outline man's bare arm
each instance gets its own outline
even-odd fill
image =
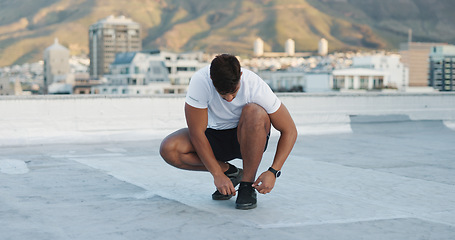
[[[211,147],[205,134],[205,131],[207,127],[207,109],[201,109],[195,108],[185,103],[185,114],[190,136],[191,141],[200,159],[204,165],[214,178],[215,185],[220,192],[225,195],[229,195],[230,194],[235,195],[235,189],[230,180],[224,173],[220,165],[216,159],[214,155]]]
[[[274,113],[269,115],[272,124],[281,134],[278,143],[277,148],[272,166],[276,170],[281,170],[295,143],[297,136],[297,132],[295,124],[291,116],[286,107],[282,104],[278,110]],[[259,192],[263,194],[268,193],[273,189],[275,182],[275,176],[270,171],[266,171],[260,175],[253,185]]]
[[[270,115],[272,125],[281,133],[278,143],[277,148],[272,167],[277,170],[280,170],[284,164],[284,163],[292,150],[297,138],[297,130],[294,122],[289,112],[283,103],[278,111]]]

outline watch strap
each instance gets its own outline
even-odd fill
[[[272,172],[275,176],[277,178],[281,175],[281,171],[277,170],[273,169],[275,168],[269,167],[268,171]]]

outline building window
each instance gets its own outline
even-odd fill
[[[375,78],[374,76],[373,83],[373,88],[376,89],[382,89],[383,87],[383,77],[381,76],[376,76]]]
[[[335,89],[339,89],[344,88],[344,78],[345,80],[344,76],[334,76],[333,83],[333,88]]]
[[[368,77],[366,76],[360,76],[360,89],[368,89]]]

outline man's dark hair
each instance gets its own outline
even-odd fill
[[[240,79],[241,73],[240,63],[236,57],[232,55],[228,54],[222,54],[218,55],[212,60],[210,68],[210,75],[213,83],[216,89],[219,94],[226,94],[235,92]]]

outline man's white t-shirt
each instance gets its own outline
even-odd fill
[[[260,77],[250,70],[242,68],[242,73],[240,81],[240,88],[235,98],[230,102],[225,101],[216,90],[210,77],[210,65],[196,72],[191,79],[186,96],[186,103],[193,107],[201,109],[207,108],[208,114],[208,128],[217,129],[217,130],[230,129],[237,127],[243,107],[247,104],[251,103],[255,103],[264,108],[269,115],[277,111],[281,105],[281,102],[266,83]]]

